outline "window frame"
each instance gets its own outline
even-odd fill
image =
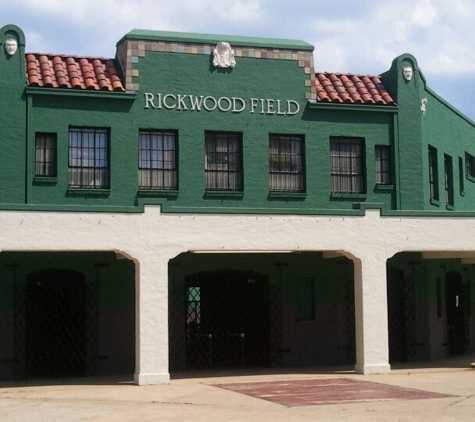
[[[306,188],[305,163],[305,139],[304,135],[297,135],[271,133],[269,136],[269,191],[271,192],[305,193]],[[274,162],[273,157],[277,157]],[[275,186],[280,184],[284,186]],[[275,153],[271,152],[276,149]]]
[[[465,194],[465,174],[463,158],[462,157],[458,157],[458,162],[459,168],[458,166],[459,176],[459,191],[461,196],[464,196]]]
[[[106,190],[110,189],[110,133],[109,129],[100,127],[78,126],[70,126],[68,134],[68,185],[69,189],[77,189]],[[79,135],[75,138],[71,135],[75,133]],[[79,183],[75,183],[74,178],[79,179]],[[92,147],[88,144],[92,141]],[[89,137],[92,133],[92,139]],[[87,180],[90,182],[83,182]],[[90,164],[91,160],[93,164]]]
[[[446,192],[445,196],[446,204],[449,206],[454,206],[454,188],[453,165],[453,157],[447,154],[444,154],[444,172],[445,192]]]
[[[439,191],[439,186],[438,163],[438,152],[436,148],[430,145],[428,147],[428,167],[429,189],[429,199],[432,201],[439,201],[440,196]]]
[[[156,190],[178,190],[178,130],[148,129],[140,129],[138,141],[138,188],[145,191]],[[152,136],[157,136],[159,143],[161,140],[161,148],[152,149],[152,143],[153,141]],[[149,142],[149,148],[142,148],[143,135],[150,137]],[[166,137],[172,138],[173,147],[169,149],[165,149]],[[165,158],[168,152],[173,158],[166,160]],[[153,159],[154,152],[156,152],[157,157],[161,157],[161,159]],[[144,177],[149,183],[142,183]],[[161,179],[162,183],[153,183]],[[148,155],[148,160],[142,157]],[[144,164],[148,162],[148,165]]]
[[[205,175],[205,191],[211,193],[227,192],[242,193],[244,189],[243,166],[243,145],[241,132],[223,131],[205,131],[205,161],[204,165]]]
[[[358,137],[332,136],[330,139],[330,168],[331,190],[332,194],[342,195],[367,194],[366,167],[365,139]],[[344,171],[343,161],[345,160],[350,163],[348,170]],[[350,146],[348,155],[344,155],[344,146]],[[357,147],[356,156],[350,155],[355,151],[351,151],[353,147]],[[344,188],[344,185],[348,185],[350,188]],[[338,149],[333,147],[338,145]]]
[[[34,176],[36,180],[43,179],[48,180],[57,178],[57,133],[49,132],[35,132],[35,165]],[[40,141],[42,141],[47,145],[48,141],[52,144],[48,145],[39,146]],[[50,171],[46,170],[50,165]],[[43,155],[44,159],[38,156]]]
[[[465,152],[465,173],[466,177],[470,180],[475,181],[475,156],[467,152]]]
[[[391,158],[391,147],[388,145],[375,145],[375,181],[377,185],[393,185],[392,167]]]

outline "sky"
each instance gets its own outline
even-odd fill
[[[91,56],[114,57],[116,43],[131,29],[143,29],[303,40],[314,45],[315,70],[376,75],[389,69],[394,58],[403,53],[409,53],[415,56],[430,88],[470,118],[475,121],[475,0],[294,0],[290,1],[268,0],[18,0],[3,2],[0,12],[0,27],[10,23],[18,26],[25,32],[27,52],[34,52]]]

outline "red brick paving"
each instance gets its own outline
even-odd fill
[[[215,384],[214,386],[289,407],[298,406],[355,403],[374,401],[417,400],[450,397],[450,395],[400,387],[379,383],[342,378],[333,379],[304,380],[223,384]]]

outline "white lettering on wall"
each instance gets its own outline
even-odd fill
[[[285,115],[290,116],[298,114],[300,110],[300,104],[294,100],[286,100],[266,98],[251,98],[247,101],[240,97],[224,97],[216,98],[212,96],[199,96],[188,94],[167,94],[146,92],[144,95],[144,109],[162,109],[182,111],[203,111],[212,112],[217,109],[222,112],[243,113],[246,109],[252,114],[258,113],[265,115],[277,115],[281,116]]]

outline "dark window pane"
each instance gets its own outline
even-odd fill
[[[239,133],[223,132],[206,132],[205,139],[205,178],[206,190],[238,191],[242,191],[242,162],[241,137]]]
[[[108,148],[108,135],[107,131],[103,129],[85,128],[71,128],[69,134],[69,187],[92,188],[109,188]]]
[[[363,139],[353,138],[330,138],[330,150],[331,186],[332,192],[337,193],[364,193],[366,190],[365,175],[365,167],[363,143]]]
[[[177,189],[176,133],[172,131],[140,131],[139,136],[139,180],[138,184],[140,189]]]

